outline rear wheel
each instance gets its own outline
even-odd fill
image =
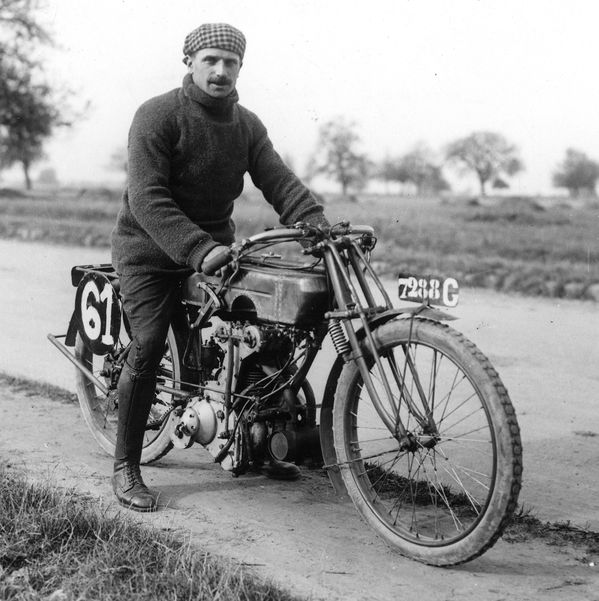
[[[75,355],[95,376],[107,386],[109,394],[105,394],[77,368],[76,377],[77,395],[83,416],[95,439],[103,450],[114,456],[116,442],[118,413],[118,395],[115,378],[111,379],[110,374],[113,369],[113,358],[109,355],[102,356],[93,354],[78,333],[75,348]],[[142,452],[141,462],[147,464],[164,456],[173,446],[170,438],[173,401],[172,395],[157,390],[154,399],[146,427]],[[169,328],[163,356],[158,373],[160,381],[171,388],[179,388],[178,382],[181,381],[179,349],[173,330]],[[124,334],[117,344],[114,355],[125,349],[128,340]]]
[[[419,319],[390,321],[374,331],[377,353],[381,360],[380,369],[364,343],[364,351],[374,387],[382,403],[377,411],[355,362],[346,363],[338,382],[333,417],[335,448],[341,473],[349,495],[364,519],[389,543],[405,555],[432,565],[453,565],[473,559],[494,544],[515,509],[521,482],[521,446],[518,424],[506,390],[487,358],[459,333],[442,324]],[[407,433],[402,436],[397,427],[400,420]],[[385,388],[380,370],[384,370],[389,386]]]

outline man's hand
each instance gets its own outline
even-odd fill
[[[220,245],[211,249],[206,256],[202,260],[201,268],[202,272],[206,272],[206,268],[212,260],[221,255],[227,254],[230,250],[228,246]],[[221,269],[219,269],[213,274],[219,276],[221,275]],[[209,272],[208,275],[212,275]]]

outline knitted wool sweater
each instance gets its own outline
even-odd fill
[[[242,193],[244,173],[249,172],[253,182],[279,215],[282,225],[303,221],[315,224],[326,224],[322,209],[310,192],[288,168],[274,149],[264,126],[257,116],[237,103],[237,92],[224,99],[210,97],[195,85],[188,73],[181,87],[147,101],[136,112],[129,132],[128,151],[128,184],[122,198],[122,204],[112,236],[112,259],[117,272],[126,274],[187,269],[192,268],[199,271],[203,259],[210,250],[219,244],[231,244],[234,240],[235,227],[231,218],[234,202]]]

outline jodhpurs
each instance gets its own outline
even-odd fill
[[[163,355],[170,322],[179,300],[182,278],[180,274],[167,275],[150,273],[151,274],[119,275],[124,310],[131,328],[132,344],[118,383],[118,421],[115,462],[129,461],[139,463],[141,456],[146,424],[150,409],[154,399],[156,383],[156,374]]]

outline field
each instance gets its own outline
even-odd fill
[[[331,221],[346,220],[374,225],[379,242],[373,254],[373,263],[380,274],[391,277],[401,272],[456,277],[462,285],[490,288],[529,295],[599,300],[599,260],[598,233],[599,203],[590,201],[577,203],[539,198],[502,198],[484,201],[368,195],[351,202],[331,195],[323,198],[327,215]],[[109,247],[110,234],[120,203],[120,193],[115,190],[99,189],[67,189],[51,192],[38,192],[28,195],[0,189],[0,236],[84,246]],[[234,215],[239,238],[255,233],[267,226],[278,225],[277,216],[255,190],[249,190],[237,201]]]

